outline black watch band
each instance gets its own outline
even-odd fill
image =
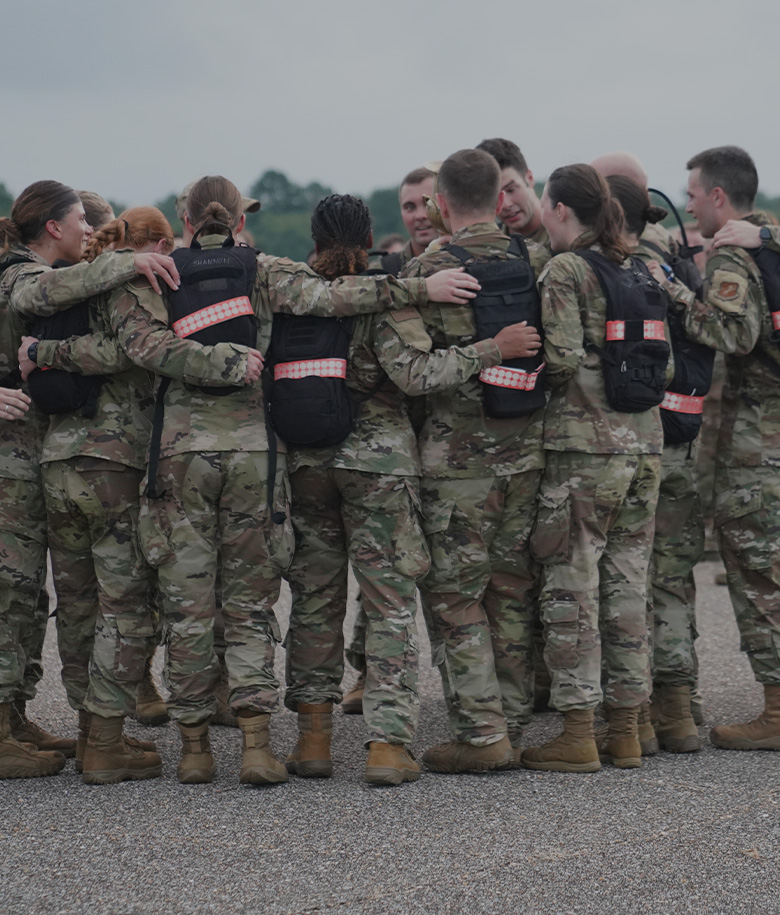
[[[30,360],[37,365],[38,351],[39,341],[35,341],[28,346],[27,355]]]
[[[759,234],[762,246],[768,244],[772,239],[772,233],[769,227],[763,225],[760,229]]]

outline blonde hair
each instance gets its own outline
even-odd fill
[[[140,250],[152,243],[165,239],[167,251],[173,251],[174,239],[172,228],[164,215],[158,208],[148,206],[127,209],[118,217],[96,231],[88,242],[81,260],[92,261],[111,245],[115,248],[129,247],[135,250]]]

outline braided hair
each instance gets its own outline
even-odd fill
[[[109,247],[116,249],[129,248],[139,251],[149,244],[164,239],[169,253],[174,246],[172,229],[162,212],[157,208],[149,206],[142,206],[126,210],[118,217],[97,230],[90,239],[82,256],[82,260],[91,262],[101,253]]]
[[[363,200],[352,196],[335,194],[324,198],[316,206],[312,215],[311,232],[318,252],[312,268],[326,279],[332,280],[342,276],[360,274],[366,269],[368,262],[367,250],[371,239],[371,217],[369,209]]]

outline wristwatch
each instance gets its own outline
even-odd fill
[[[28,346],[27,356],[30,360],[37,365],[37,361],[39,341],[35,341]]]
[[[763,225],[760,229],[759,234],[762,246],[768,244],[772,239],[772,233],[769,227]]]

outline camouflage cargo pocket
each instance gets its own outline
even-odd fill
[[[537,517],[530,541],[531,555],[544,566],[571,561],[571,510],[568,485],[548,487],[543,483],[539,492]]]
[[[421,504],[419,495],[414,486],[407,480],[402,480],[408,499],[408,510],[400,513],[393,533],[394,552],[393,567],[398,573],[411,580],[418,581],[425,576],[430,567],[430,557],[421,519]]]
[[[458,548],[452,537],[448,536],[452,515],[455,508],[455,499],[450,499],[439,501],[425,499],[423,505],[423,529],[428,545],[430,556],[430,569],[425,579],[425,587],[429,590],[436,590],[439,583],[450,582],[453,575],[457,575],[458,563]]]
[[[137,530],[139,547],[148,564],[153,568],[158,568],[172,562],[175,558],[175,553],[170,541],[171,531],[171,524],[164,499],[153,500],[142,498],[140,507]]]
[[[151,641],[155,633],[155,628],[150,614],[144,613],[134,617],[124,616],[115,618],[115,625],[117,633],[113,667],[114,675],[118,681],[138,682],[142,679]]]
[[[579,659],[579,604],[574,601],[551,601],[542,605],[542,617],[545,624],[545,661],[550,669],[570,669],[577,666]]]
[[[773,543],[767,530],[766,519],[766,511],[763,507],[762,490],[760,482],[754,482],[750,485],[741,486],[729,486],[727,491],[715,493],[715,526],[719,533],[725,548],[736,556],[739,568],[759,570],[768,568],[772,565]]]

